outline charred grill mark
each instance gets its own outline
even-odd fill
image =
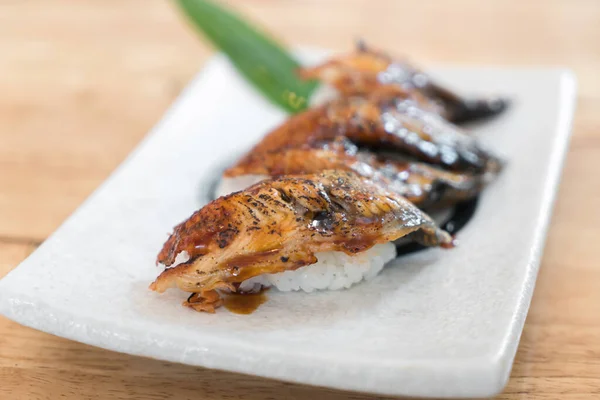
[[[332,208],[335,212],[343,212],[347,211],[345,206],[341,203],[335,199],[330,196]]]
[[[266,196],[266,201],[270,203],[273,207],[275,207],[283,209],[287,208],[287,205],[276,198],[272,196]]]
[[[219,247],[219,248],[223,248],[227,246],[236,236],[239,232],[240,231],[236,228],[229,228],[222,231],[217,234],[217,243]]]
[[[256,200],[256,201],[252,203],[258,212],[262,213],[263,215],[268,216],[270,215],[270,209],[267,205],[260,201]]]
[[[292,203],[292,199],[281,189],[277,188],[276,189],[279,194],[281,199],[286,203]]]
[[[240,202],[239,204],[240,204],[244,207],[245,207],[248,212],[249,216],[253,219],[253,223],[257,225],[260,221],[260,219],[255,215],[254,211],[251,207],[244,203]]]

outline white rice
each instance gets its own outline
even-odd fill
[[[253,175],[249,174],[247,175],[243,175],[231,178],[227,177],[222,177],[215,191],[215,196],[218,197],[224,196],[234,192],[242,190],[269,177],[265,175]]]
[[[241,290],[250,292],[258,290],[261,286],[268,287],[272,286],[281,291],[295,291],[302,290],[306,292],[311,292],[315,290],[337,290],[348,288],[363,280],[371,280],[381,271],[386,263],[395,258],[396,254],[396,249],[393,243],[377,244],[366,251],[350,256],[342,252],[329,252],[317,253],[318,262],[314,264],[300,268],[294,271],[289,271],[273,274],[263,274],[242,282],[240,286]]]

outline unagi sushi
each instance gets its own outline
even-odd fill
[[[344,138],[339,138],[334,141],[281,149],[250,155],[225,171],[217,191],[217,196],[225,195],[245,188],[264,179],[278,176],[316,173],[326,170],[350,171],[379,184],[404,197],[422,209],[447,206],[473,198],[482,190],[486,183],[485,175],[451,172],[419,162],[386,158],[367,151],[362,150]]]
[[[300,75],[307,79],[317,79],[333,87],[341,96],[368,95],[376,92],[392,94],[403,99],[409,99],[418,103],[420,107],[429,111],[437,112],[450,121],[457,123],[486,118],[501,113],[507,106],[507,101],[499,98],[489,98],[467,99],[460,96],[435,82],[429,75],[405,61],[395,60],[387,54],[370,48],[360,42],[355,53],[329,60],[318,66],[300,69]]]
[[[247,158],[270,151],[290,148],[344,137],[359,146],[393,153],[419,161],[428,163],[451,171],[481,174],[499,172],[502,163],[498,158],[483,148],[474,138],[436,114],[422,109],[413,101],[385,95],[375,95],[366,97],[349,97],[337,99],[293,116],[268,134],[249,152]]]
[[[156,259],[166,267],[150,288],[160,293],[175,287],[192,294],[184,304],[198,311],[214,312],[222,303],[220,291],[240,292],[253,290],[257,287],[273,285],[282,290],[295,290],[340,289],[376,275],[386,262],[395,257],[395,247],[391,242],[402,237],[430,246],[453,247],[453,239],[448,233],[438,228],[429,217],[403,197],[385,187],[349,171],[325,171],[318,174],[286,176],[262,181],[246,189],[215,200],[204,207],[176,227]]]

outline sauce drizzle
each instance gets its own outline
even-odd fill
[[[253,313],[259,306],[267,301],[267,297],[263,291],[259,293],[247,293],[249,294],[234,293],[228,294],[224,296],[224,307],[232,313],[245,315]]]

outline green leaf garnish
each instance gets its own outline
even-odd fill
[[[318,84],[314,81],[306,81],[300,78],[296,72],[300,65],[281,45],[267,35],[260,32],[235,14],[210,1],[204,0],[177,0],[195,27],[200,31],[219,49],[226,54],[232,63],[241,74],[267,97],[270,101],[291,113],[296,113],[307,108],[309,99]]]

